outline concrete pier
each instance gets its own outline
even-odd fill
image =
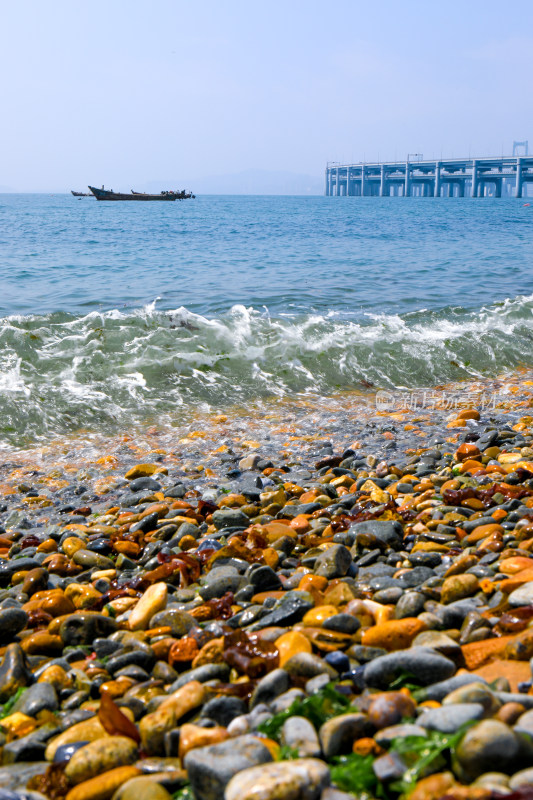
[[[533,183],[533,156],[509,156],[505,157],[400,161],[396,162],[378,162],[346,164],[328,163],[325,176],[325,196],[366,196],[469,197],[522,197],[527,195],[527,184]]]

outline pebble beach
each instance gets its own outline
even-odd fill
[[[1,799],[66,800],[237,800],[388,798],[526,799],[533,783],[533,554],[533,379],[525,371],[498,380],[440,387],[429,409],[399,393],[396,407],[384,409],[379,397],[337,396],[329,403],[275,404],[259,418],[244,420],[237,409],[205,416],[177,432],[155,426],[141,436],[123,435],[106,441],[70,439],[9,454],[1,466],[0,605]]]

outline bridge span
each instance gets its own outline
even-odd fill
[[[529,183],[533,183],[533,156],[508,156],[500,157],[403,161],[342,164],[331,162],[327,164],[325,177],[326,181],[325,196],[364,196],[471,197],[524,197]]]

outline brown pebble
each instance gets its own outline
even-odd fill
[[[46,590],[48,582],[48,571],[40,566],[27,572],[22,584],[22,592],[26,594],[30,597],[39,591]]]
[[[512,726],[516,721],[526,710],[522,704],[517,702],[507,702],[498,711],[495,716],[497,719],[506,724]]]

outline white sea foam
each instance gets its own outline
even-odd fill
[[[270,395],[280,397],[312,393],[326,395],[337,389],[364,389],[369,385],[385,388],[410,388],[496,373],[523,364],[533,366],[533,296],[523,296],[474,311],[457,307],[441,311],[411,312],[403,316],[371,313],[357,317],[333,312],[271,316],[268,310],[237,305],[224,315],[210,318],[181,307],[171,310],[158,310],[156,301],[132,312],[116,310],[89,313],[76,318],[63,315],[11,317],[0,322],[0,414],[7,427],[43,436],[48,431],[69,430],[87,420],[96,427],[130,423],[146,416],[172,415],[176,407],[219,407],[235,402],[246,402]]]

